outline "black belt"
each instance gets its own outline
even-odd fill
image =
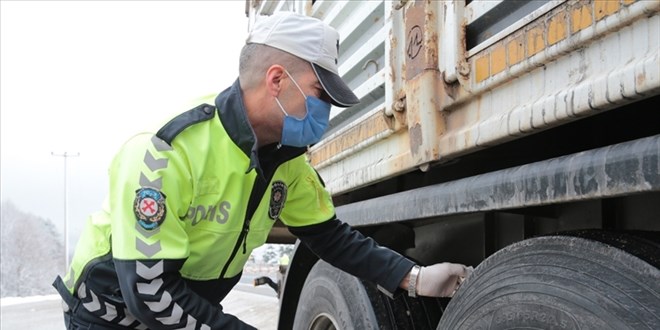
[[[60,276],[57,276],[53,284],[53,285],[58,292],[62,298],[64,303],[63,307],[64,307],[66,313],[70,309],[74,314],[80,306],[81,301],[75,297],[71,294]]]

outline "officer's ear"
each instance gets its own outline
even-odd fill
[[[276,64],[269,67],[266,73],[266,87],[269,94],[274,97],[278,96],[282,88],[282,81],[286,76],[285,69],[280,65]]]

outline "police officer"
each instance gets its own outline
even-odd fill
[[[241,53],[239,77],[233,85],[205,103],[175,117],[154,134],[141,134],[129,139],[113,160],[109,172],[109,195],[101,211],[91,215],[82,234],[69,271],[53,283],[65,301],[65,321],[69,329],[252,329],[249,325],[222,311],[221,301],[239,280],[244,265],[253,249],[264,243],[276,218],[323,260],[352,274],[371,281],[391,292],[402,287],[411,295],[451,296],[468,269],[463,265],[447,263],[421,267],[397,253],[379,246],[336,218],[331,198],[318,175],[305,158],[306,147],[319,141],[327,126],[331,104],[341,107],[353,106],[360,101],[337,74],[338,33],[318,19],[290,13],[280,13],[257,21]]]

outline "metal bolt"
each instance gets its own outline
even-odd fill
[[[406,99],[404,98],[402,98],[400,99],[394,103],[393,107],[395,111],[400,112],[401,112],[405,111],[406,107]]]

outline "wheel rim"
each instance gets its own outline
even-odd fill
[[[325,313],[321,313],[315,317],[312,321],[310,325],[309,330],[335,330],[339,329],[336,321],[332,315]]]

